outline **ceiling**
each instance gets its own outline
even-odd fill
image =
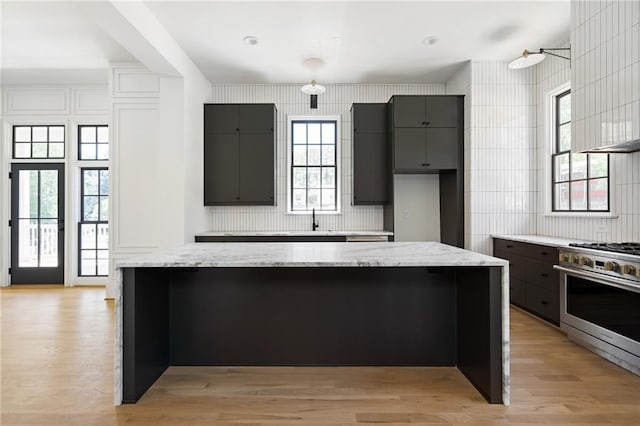
[[[210,1],[145,1],[148,8],[212,83],[248,83],[307,82],[313,78],[323,83],[444,83],[467,59],[510,60],[525,48],[532,50],[569,38],[569,0],[541,1],[484,1],[344,2]],[[2,1],[2,69],[4,83],[26,82],[30,79],[65,79],[87,83],[97,79],[106,81],[105,70],[109,62],[131,61],[136,59],[83,13],[77,1],[24,2]],[[325,64],[315,70],[302,64],[309,57],[320,57]],[[258,45],[244,45],[242,38],[249,35],[258,37]],[[425,45],[422,41],[431,35],[439,39],[434,45]]]

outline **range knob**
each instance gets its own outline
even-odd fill
[[[565,253],[560,253],[559,256],[559,261],[562,262],[568,262],[569,260],[569,255]]]
[[[587,257],[580,257],[579,260],[579,264],[582,266],[593,267],[593,260]]]
[[[625,264],[622,268],[623,273],[629,275],[636,275],[636,269],[635,267],[631,265]]]
[[[604,267],[606,271],[618,272],[620,268],[620,266],[618,263],[611,261],[606,261]]]
[[[572,254],[570,255],[569,256],[569,262],[572,263],[578,263],[578,256]]]

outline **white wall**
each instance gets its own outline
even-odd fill
[[[381,84],[377,85],[351,84],[327,85],[327,92],[318,98],[318,110],[310,110],[309,105],[309,97],[300,92],[300,84],[258,84],[213,85],[211,103],[275,103],[277,108],[277,166],[276,185],[277,207],[207,207],[210,217],[208,229],[199,230],[229,231],[248,230],[310,230],[310,219],[304,215],[288,215],[286,199],[286,162],[287,143],[286,120],[288,115],[341,115],[341,193],[342,215],[322,215],[319,219],[321,230],[382,230],[382,206],[351,206],[351,181],[352,177],[351,162],[351,119],[350,110],[352,103],[365,102],[387,102],[392,95],[407,94],[444,94],[444,84]]]
[[[536,164],[535,151],[535,70],[530,69],[515,71],[507,69],[507,62],[472,61],[457,72],[447,84],[447,94],[465,94],[465,158],[465,247],[471,250],[484,253],[492,253],[492,240],[490,235],[494,233],[509,234],[535,233],[536,194],[535,189]]]
[[[415,175],[402,174],[394,176],[394,241],[440,241],[440,207],[439,174],[419,174]]]
[[[546,60],[536,67],[538,74],[538,141],[539,157],[538,233],[548,235],[600,241],[640,241],[640,153],[610,155],[610,170],[611,212],[613,217],[588,217],[576,215],[548,214],[550,199],[549,156],[551,143],[550,122],[547,109],[549,92],[571,80],[572,92],[573,148],[579,150],[640,138],[640,1],[616,1],[600,2],[572,2],[572,29],[571,34],[572,56],[571,66],[565,61]]]
[[[12,160],[12,126],[19,124],[65,124],[65,160],[16,160],[16,162],[65,162],[65,224],[65,285],[90,284],[105,284],[106,278],[78,277],[78,267],[77,258],[78,248],[77,223],[80,217],[80,182],[79,167],[84,166],[101,166],[95,162],[78,162],[77,157],[77,126],[81,124],[109,124],[107,86],[29,85],[2,86],[2,123],[0,153],[0,227],[0,286],[10,285],[8,270],[10,263],[10,230],[7,225],[10,217],[10,182],[8,174]]]

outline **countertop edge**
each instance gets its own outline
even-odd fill
[[[551,247],[560,248],[569,246],[570,243],[587,243],[592,241],[580,240],[562,237],[561,237],[527,234],[491,234],[490,236],[495,239],[501,239],[526,243],[543,245]]]

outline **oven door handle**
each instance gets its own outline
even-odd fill
[[[629,290],[635,292],[640,293],[640,286],[630,284],[624,280],[616,277],[610,276],[597,276],[597,274],[592,273],[565,267],[557,265],[553,265],[553,268],[560,271],[568,274],[586,279],[593,281],[598,282],[605,285],[611,285],[622,289]]]

